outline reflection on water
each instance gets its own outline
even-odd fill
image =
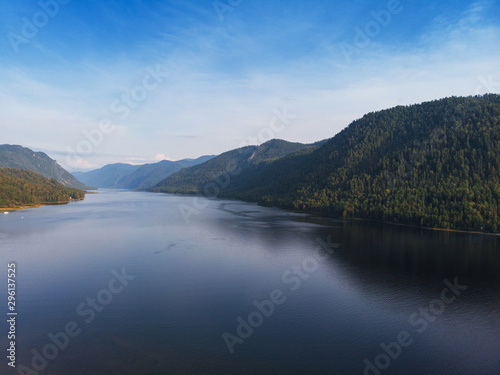
[[[1,265],[15,260],[18,265],[18,325],[17,348],[18,363],[32,367],[33,349],[41,352],[50,341],[48,334],[64,331],[67,322],[75,322],[81,330],[40,373],[63,374],[363,374],[368,363],[383,365],[381,344],[396,342],[401,331],[407,332],[413,341],[384,367],[367,369],[369,374],[473,374],[496,375],[500,374],[500,250],[498,237],[438,231],[362,222],[349,222],[288,212],[235,201],[212,201],[186,224],[179,210],[179,205],[192,205],[192,198],[145,193],[106,190],[80,201],[63,206],[42,207],[0,216]],[[284,298],[251,334],[234,345],[234,354],[230,353],[222,336],[226,332],[238,338],[239,317],[245,321],[256,308],[255,302],[267,300],[275,289],[280,289]],[[105,300],[114,271],[122,271],[136,277],[109,301]],[[451,303],[439,305],[443,289],[447,287],[444,280],[468,286]],[[341,245],[315,264],[311,260],[319,250],[318,240],[326,242],[328,238]],[[89,324],[77,310],[82,303],[96,316]],[[110,303],[89,308],[88,298]],[[1,335],[2,348],[7,346],[7,338]],[[18,373],[2,365],[8,375]],[[6,302],[6,291],[2,289],[0,296]]]

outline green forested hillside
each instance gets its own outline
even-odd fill
[[[85,192],[74,188],[65,187],[54,179],[48,179],[40,175],[30,171],[12,168],[0,168],[0,208],[15,208],[29,206],[34,206],[47,203],[63,203],[68,202],[72,199],[78,200],[85,198]]]
[[[255,157],[255,148],[250,148],[230,151],[200,166],[182,171],[170,176],[155,191],[182,192],[204,192],[204,188],[214,182],[219,186],[218,196],[254,201],[262,204],[309,212],[319,212],[343,218],[357,218],[438,228],[500,232],[499,202],[500,198],[500,96],[491,94],[480,97],[454,97],[408,106],[399,106],[391,109],[370,113],[352,123],[345,129],[320,147],[299,149],[282,157],[266,158],[257,163],[248,163],[249,158]],[[224,181],[224,166],[231,160],[237,160],[229,181]],[[203,168],[210,162],[218,164],[209,169]]]
[[[17,145],[11,145],[5,144],[0,146],[0,168],[15,168],[32,171],[47,178],[53,178],[60,182],[62,185],[79,189],[92,189],[92,188],[83,184],[58,164],[55,160],[51,159],[48,155],[42,152],[35,152],[28,148]]]
[[[221,196],[253,200],[262,204],[306,211],[322,212],[345,218],[361,218],[431,227],[496,232],[500,230],[499,204],[500,192],[500,95],[487,95],[482,97],[450,98],[409,106],[404,106],[365,115],[314,152],[281,159],[235,177],[229,186],[222,190]]]
[[[269,162],[276,159],[299,150],[316,146],[289,142],[275,139],[258,146],[248,146],[226,152],[207,161],[205,163],[184,169],[168,177],[150,190],[156,192],[179,193],[188,193],[203,192],[208,184],[215,180],[220,181],[221,185],[225,186],[226,182],[230,182],[232,177],[237,175],[244,174],[247,169],[264,162]]]

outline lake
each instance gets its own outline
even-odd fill
[[[430,230],[365,222],[350,222],[274,209],[237,201],[196,199],[192,197],[104,189],[80,201],[60,206],[48,206],[0,215],[1,278],[6,283],[7,263],[16,262],[16,369],[8,367],[5,355],[0,366],[2,374],[28,373],[77,375],[126,374],[377,374],[500,375],[500,237]],[[7,337],[8,325],[4,318],[0,340],[4,354],[9,346]],[[1,288],[0,298],[7,313],[7,284]]]

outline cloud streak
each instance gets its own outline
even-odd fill
[[[34,43],[19,56],[8,55],[0,65],[0,118],[2,143],[20,144],[53,151],[51,155],[65,168],[64,151],[80,140],[82,131],[96,128],[104,117],[111,117],[118,130],[107,135],[101,144],[83,158],[82,168],[99,167],[107,163],[137,159],[153,162],[159,154],[176,160],[220,153],[235,148],[269,124],[274,108],[286,105],[298,118],[279,136],[290,141],[311,142],[333,136],[355,119],[370,111],[454,95],[474,95],[480,82],[478,77],[490,77],[499,82],[500,54],[495,46],[500,45],[500,22],[490,17],[499,8],[495,2],[457,2],[452,13],[442,5],[422,3],[421,9],[407,9],[399,15],[348,65],[338,45],[354,35],[354,28],[367,22],[371,11],[382,9],[387,3],[372,4],[283,2],[264,3],[260,2],[246,3],[237,8],[221,23],[210,4],[205,7],[195,2],[134,2],[122,9],[122,1],[110,4],[91,5],[84,11],[77,5],[68,6]],[[161,64],[171,75],[124,119],[117,118],[110,108],[114,100],[141,83],[147,66]],[[22,14],[19,2],[5,10],[9,15]],[[112,26],[118,28],[115,34],[103,33]],[[0,29],[5,34],[12,20]],[[77,11],[83,12],[77,22]],[[82,30],[90,30],[87,38]]]

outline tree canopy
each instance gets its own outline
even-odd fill
[[[86,196],[84,191],[73,188],[66,187],[54,179],[48,179],[36,173],[26,170],[11,168],[0,168],[0,208],[15,208],[29,206],[34,206],[49,203],[66,203],[73,199],[76,200],[82,199]]]

